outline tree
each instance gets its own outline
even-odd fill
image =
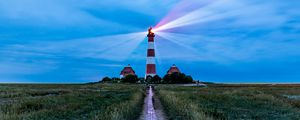
[[[167,74],[163,77],[162,83],[168,84],[171,83],[172,79],[171,81],[171,75]]]
[[[192,76],[189,75],[184,78],[187,80],[184,80],[188,83],[193,83],[193,79]]]
[[[156,75],[152,78],[152,83],[158,84],[161,83],[162,78],[160,76]]]
[[[140,83],[145,83],[145,78],[144,77],[140,77],[139,79]]]
[[[145,81],[148,83],[152,83],[152,81],[153,77],[149,75],[147,76]]]
[[[115,77],[113,77],[112,80],[115,81],[120,81],[122,79]]]
[[[112,79],[113,83],[117,83],[121,82],[121,79],[116,77],[113,77]]]
[[[139,80],[137,75],[129,75],[125,76],[123,79],[122,77],[122,82],[129,83],[136,83],[138,80],[139,82]]]
[[[163,78],[163,83],[174,83],[172,84],[180,83],[184,84],[185,83],[191,83],[193,82],[193,78],[191,76],[187,76],[183,73],[180,73],[176,72],[174,73],[165,75]]]

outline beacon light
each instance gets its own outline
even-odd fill
[[[151,27],[148,29],[148,33],[155,33],[157,31]]]

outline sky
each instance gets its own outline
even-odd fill
[[[155,0],[122,1],[118,0],[91,0],[85,1],[77,0],[0,0],[0,83],[82,83],[100,81],[104,76],[118,77],[123,67],[130,63],[140,78],[145,76],[147,42],[146,31],[150,26],[154,27],[156,36],[155,40],[157,72],[162,77],[172,64],[176,64],[182,72],[198,80],[211,82],[234,83],[300,83],[300,6],[300,0],[291,0],[287,1],[277,0],[268,1],[254,0],[172,0],[165,1]]]

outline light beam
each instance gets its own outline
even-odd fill
[[[181,40],[180,39],[182,38],[178,37],[177,38],[177,34],[165,32],[157,32],[157,34],[160,38],[161,37],[158,41],[157,46],[159,50],[158,58],[160,59],[167,58],[174,58],[185,59],[187,58],[198,59],[199,55],[200,52],[191,45],[189,40],[184,39],[187,41]],[[162,41],[166,40],[176,45],[177,46],[171,45],[173,44],[163,45],[165,42]],[[193,42],[195,42],[194,40]]]
[[[121,61],[126,59],[140,43],[144,40],[145,36],[145,32],[137,32],[133,33],[114,35],[90,38],[67,40],[47,42],[38,42],[30,43],[23,45],[13,45],[6,48],[10,51],[21,51],[24,53],[19,53],[17,54],[29,53],[27,52],[34,53],[39,53],[48,54],[54,56],[67,56],[79,58],[96,58],[112,60]]]
[[[166,23],[162,25],[160,25],[155,28],[157,32],[158,31],[161,31],[175,28],[180,27],[196,24],[213,21],[236,16],[241,15],[243,14],[243,10],[247,9],[251,9],[255,7],[253,6],[247,6],[235,0],[220,0],[222,1],[217,1],[209,5],[202,8],[197,9],[187,14],[172,21]]]

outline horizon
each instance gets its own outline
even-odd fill
[[[243,82],[245,83],[241,82],[242,83],[234,82],[213,82],[205,81],[201,81],[199,82],[208,83],[217,84],[234,85],[299,85],[300,83],[300,82],[277,82],[279,83],[271,82],[265,82],[260,83],[258,82],[259,83],[253,82],[254,83],[248,82]],[[2,84],[3,85],[9,85],[11,84],[16,85],[20,84],[25,85],[29,84],[36,85],[53,85],[51,84],[56,85],[79,85],[93,83],[95,82],[85,82],[87,83],[81,82],[74,83],[68,82],[34,82],[36,83],[32,82],[6,82],[8,83],[3,82],[1,83],[0,82],[0,86]],[[99,81],[94,81],[97,82],[101,82]],[[110,84],[112,83],[107,83]],[[121,82],[120,84],[122,84]],[[170,85],[172,85],[171,83]]]
[[[243,0],[175,0],[155,2],[148,0],[143,0],[134,2],[111,0],[102,0],[80,1],[76,2],[68,0],[47,0],[43,1],[35,0],[23,1],[12,0],[8,1],[0,1],[0,58],[0,83],[82,83],[95,82],[100,80],[104,77],[119,77],[120,72],[127,64],[131,65],[139,77],[143,77],[146,71],[147,29],[152,26],[155,31],[156,67],[158,75],[163,77],[169,68],[174,64],[186,75],[191,75],[194,79],[207,82],[222,83],[289,83],[300,84],[300,78],[300,46],[300,14],[299,1],[293,0],[287,2],[276,0],[271,2],[255,0],[251,1]]]

